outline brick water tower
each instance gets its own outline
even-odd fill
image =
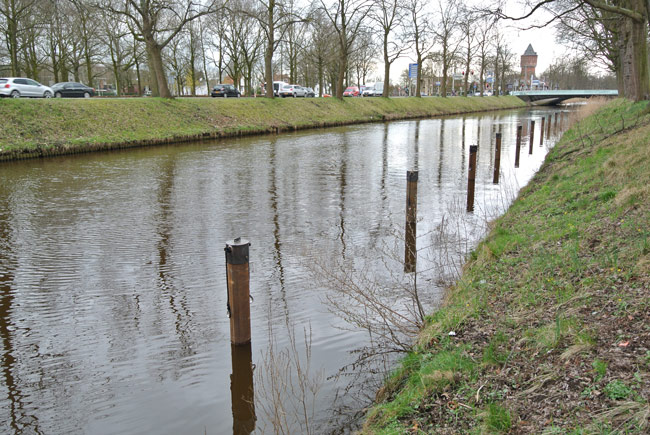
[[[531,89],[531,80],[535,75],[535,70],[537,63],[537,59],[538,57],[531,44],[529,44],[525,52],[521,57],[521,80],[522,84],[525,84],[528,89]]]

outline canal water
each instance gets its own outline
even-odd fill
[[[413,311],[400,289],[416,283],[422,304],[428,312],[439,303],[443,289],[455,277],[463,258],[483,235],[488,221],[501,214],[538,168],[566,125],[566,111],[546,131],[540,147],[540,118],[555,114],[555,109],[533,109],[446,118],[371,124],[284,134],[92,154],[0,164],[0,432],[7,433],[177,434],[268,433],[288,425],[292,433],[306,433],[306,423],[317,433],[345,432],[373,396],[375,387],[394,358],[370,366],[363,358],[383,353],[372,344],[383,343],[369,325],[349,323],[357,308],[366,312],[358,318],[374,320],[371,309],[355,306],[341,289],[352,281],[388,298],[387,308],[404,315]],[[250,240],[252,346],[231,349],[226,304],[224,242],[238,236]],[[417,273],[403,273],[406,170],[419,170],[417,193]],[[465,213],[469,155],[471,144],[478,144],[475,213]],[[500,183],[493,184],[496,132],[502,133]],[[519,168],[514,168],[516,126],[524,125]],[[534,145],[529,155],[529,120],[536,120]]]

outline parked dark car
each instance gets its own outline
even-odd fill
[[[211,93],[211,97],[221,97],[226,98],[231,97],[235,97],[239,98],[241,95],[240,91],[236,89],[233,85],[227,84],[218,84],[212,89]]]
[[[60,98],[64,97],[69,98],[77,97],[78,98],[89,98],[95,95],[95,89],[81,83],[73,82],[61,82],[55,84],[51,87],[55,97]]]

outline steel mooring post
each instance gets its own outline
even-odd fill
[[[531,120],[530,125],[530,133],[529,150],[529,154],[533,154],[534,133],[534,131],[535,121]]]
[[[474,208],[475,179],[476,175],[476,163],[477,157],[478,145],[470,145],[469,152],[470,150],[468,177],[467,205],[467,212],[473,212]]]
[[[249,267],[249,249],[250,243],[246,240],[239,238],[226,242],[225,252],[226,254],[226,269],[228,298],[227,307],[230,320],[230,333],[232,345],[240,345],[249,343],[251,339],[250,314],[250,295],[249,284],[250,280]]]
[[[418,171],[407,171],[407,184],[406,207],[405,245],[405,252],[404,271],[407,273],[416,272],[416,259],[417,255],[416,246],[417,207],[417,193]]]
[[[543,146],[544,136],[545,118],[546,117],[542,117],[541,121],[540,136],[540,146]]]
[[[494,171],[493,176],[493,184],[499,184],[500,166],[501,147],[501,143],[502,133],[496,133],[495,157]]]
[[[520,125],[518,125],[517,128],[516,148],[515,151],[515,165],[514,163],[515,168],[519,168],[520,152],[521,140],[523,127]]]

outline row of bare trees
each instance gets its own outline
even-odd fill
[[[223,81],[227,75],[249,94],[257,93],[257,84],[265,83],[265,95],[273,97],[272,82],[278,78],[318,88],[321,94],[326,90],[341,98],[346,85],[361,84],[372,79],[390,83],[391,65],[401,57],[410,56],[418,66],[418,78],[430,74],[439,77],[441,95],[447,95],[450,77],[455,72],[464,71],[463,92],[471,87],[470,70],[483,93],[487,71],[493,74],[495,89],[505,89],[507,77],[515,71],[517,59],[498,25],[500,18],[509,18],[504,10],[475,10],[453,0],[316,0],[309,5],[292,0],[0,0],[0,65],[5,64],[11,75],[38,78],[46,75],[54,81],[73,79],[92,86],[109,71],[118,91],[132,86],[140,92],[147,83],[155,96],[170,97],[174,86],[176,94],[195,93],[200,86],[210,90],[210,81]],[[621,48],[639,31],[632,24],[630,36],[625,40],[620,22],[637,22],[611,5],[607,10],[593,5],[597,0],[545,0],[543,7],[553,9],[561,28],[561,37],[580,44],[579,48],[593,59],[602,59],[619,78],[620,88],[628,96],[642,95],[640,85],[625,79],[634,69],[638,83],[645,67],[645,81],[648,86],[647,67],[635,62],[634,50],[646,50],[635,45],[627,51]],[[422,80],[416,80],[415,96],[420,96]],[[621,0],[617,3],[644,3],[640,0]],[[383,74],[374,68],[379,62],[384,64]],[[390,86],[384,86],[384,95],[389,96]],[[640,30],[648,31],[645,20]]]

